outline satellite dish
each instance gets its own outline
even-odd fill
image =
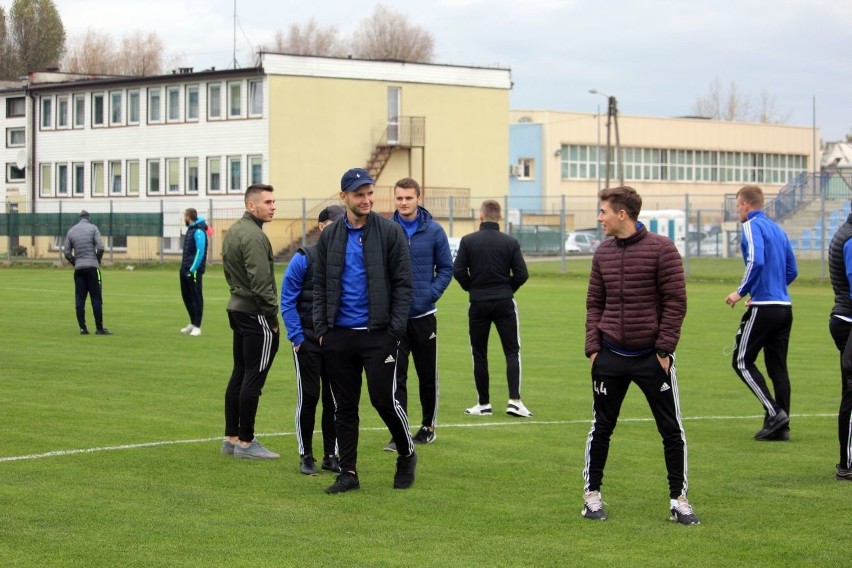
[[[26,168],[27,162],[27,158],[26,151],[22,149],[18,152],[16,160],[16,167],[22,170]]]

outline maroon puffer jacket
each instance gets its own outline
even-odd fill
[[[639,351],[652,348],[674,353],[680,336],[682,322],[686,313],[686,294],[682,261],[674,243],[666,237],[649,232],[641,225],[633,235],[624,239],[607,239],[598,247],[593,258],[586,303],[587,308],[585,353],[587,357],[599,351],[603,341],[627,351]]]

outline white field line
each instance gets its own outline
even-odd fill
[[[38,454],[15,456],[0,457],[0,463],[8,462],[36,460],[45,458],[69,456],[102,452],[169,446],[173,445],[206,443],[223,440],[221,436],[182,440],[161,441],[90,448],[52,451]],[[549,421],[522,420],[509,422],[478,422],[454,424],[440,424],[440,428],[468,428],[491,427],[567,425],[586,424],[592,423],[588,418],[583,420]],[[762,415],[732,416],[707,416],[683,417],[683,421],[720,420],[739,420],[763,418]],[[834,418],[837,414],[825,413],[814,414],[793,414],[791,418]],[[295,432],[281,432],[277,433],[259,433],[258,437],[271,437],[294,436]],[[620,418],[618,422],[652,422],[652,416],[643,418]],[[385,427],[360,428],[364,431],[386,431]]]

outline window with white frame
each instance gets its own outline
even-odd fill
[[[258,155],[253,155],[248,157],[249,169],[249,184],[262,183],[263,178],[262,163],[262,156]]]
[[[127,235],[116,235],[114,236],[110,236],[106,238],[106,247],[111,250],[118,251],[126,251],[127,247]]]
[[[167,118],[169,122],[174,122],[180,120],[180,88],[177,86],[172,86],[167,88]]]
[[[105,95],[102,93],[92,93],[92,127],[104,126],[105,122]]]
[[[85,94],[75,94],[73,100],[73,128],[84,128],[85,124]]]
[[[81,196],[85,195],[85,165],[81,162],[76,162],[72,164],[72,173],[73,177],[72,184],[72,191],[74,196]]]
[[[186,158],[185,165],[185,173],[186,179],[185,183],[186,193],[191,194],[197,194],[199,185],[198,180],[199,171],[198,162],[198,158]]]
[[[52,165],[48,163],[42,163],[39,168],[40,176],[40,197],[51,197],[53,188],[52,183]]]
[[[207,109],[207,115],[209,120],[217,120],[222,117],[221,108],[222,88],[221,83],[210,83],[208,86]]]
[[[165,160],[167,180],[167,192],[171,194],[175,194],[180,192],[179,181],[180,180],[179,173],[179,160],[176,158],[170,158]]]
[[[52,115],[53,101],[52,97],[45,96],[41,98],[41,128],[48,129],[52,128],[53,123],[52,120]]]
[[[69,124],[69,100],[67,95],[57,96],[57,101],[56,110],[57,114],[56,121],[57,128],[68,128]]]
[[[153,123],[157,123],[162,121],[161,106],[161,90],[158,88],[148,88],[148,122]]]
[[[104,162],[100,161],[92,162],[91,167],[91,180],[90,184],[91,188],[91,194],[93,197],[98,196],[105,196],[105,167]]]
[[[228,167],[228,172],[229,176],[228,179],[228,190],[231,192],[238,192],[242,191],[242,170],[241,168],[242,164],[241,157],[237,156],[227,157]]]
[[[263,80],[253,80],[248,82],[249,90],[249,99],[248,103],[249,115],[254,117],[261,116],[263,111]]]
[[[25,181],[26,177],[24,169],[18,168],[16,164],[12,163],[6,163],[6,182],[11,183],[19,183]]]
[[[127,195],[132,196],[138,196],[140,189],[140,166],[138,160],[128,160],[126,165],[127,175]]]
[[[26,98],[22,96],[20,97],[10,97],[6,99],[6,117],[9,118],[21,117],[25,116],[26,110]]]
[[[219,193],[223,190],[221,175],[221,157],[209,157],[207,160],[207,179],[208,177],[207,190],[208,193]]]
[[[109,161],[110,195],[123,195],[122,180],[122,162],[119,160]]]
[[[21,147],[25,146],[26,138],[25,127],[19,127],[15,128],[6,128],[6,147],[12,148],[13,147]]]
[[[532,158],[519,158],[517,164],[513,166],[512,171],[513,176],[522,181],[533,181],[535,178],[535,160]]]
[[[228,118],[240,118],[242,114],[241,100],[242,84],[241,82],[232,82],[228,84]]]
[[[138,90],[131,90],[127,92],[127,116],[128,124],[137,125],[140,121],[140,91]]]
[[[110,91],[110,125],[122,125],[122,91]]]
[[[56,164],[56,193],[57,197],[67,197],[69,192],[68,179],[68,165],[63,163]]]
[[[147,191],[149,195],[161,194],[160,175],[160,159],[149,159],[147,162]]]
[[[197,121],[199,117],[199,89],[198,85],[190,85],[186,87],[186,119],[189,121]]]

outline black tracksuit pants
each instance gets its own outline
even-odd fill
[[[520,399],[521,373],[519,321],[516,301],[512,298],[494,301],[471,301],[469,307],[469,332],[472,354],[474,379],[478,394],[478,403],[484,405],[490,403],[488,362],[487,358],[490,329],[493,322],[499,335],[506,360],[506,369],[509,395],[509,399]]]
[[[87,296],[91,298],[91,301],[96,327],[99,330],[103,329],[102,304],[102,282],[100,269],[96,267],[76,268],[74,272],[75,292],[75,301],[76,315],[80,329],[86,329],[85,308]]]
[[[622,404],[631,382],[635,382],[646,397],[662,440],[670,493],[670,497],[686,496],[688,488],[686,438],[681,419],[677,378],[673,355],[670,357],[671,365],[668,373],[664,371],[655,353],[637,356],[622,356],[603,347],[597,356],[591,370],[593,393],[593,420],[586,444],[584,478],[586,482],[585,491],[600,490],[609,449],[610,440],[616,426]]]
[[[225,394],[225,436],[238,436],[240,441],[251,442],[254,438],[255,417],[263,387],[279,346],[279,333],[272,330],[263,316],[230,311],[228,313],[230,326],[233,331],[233,369]]]
[[[203,315],[202,274],[196,272],[194,278],[182,272],[180,275],[181,292],[183,301],[190,319],[190,323],[196,327],[200,328]]]
[[[407,383],[409,363],[409,353],[412,356],[419,383],[419,395],[422,411],[422,425],[433,429],[436,425],[438,401],[437,332],[437,322],[435,314],[429,314],[424,316],[408,320],[406,335],[399,343],[400,354],[397,370],[397,398],[408,416],[407,394]]]
[[[774,417],[779,410],[784,410],[789,416],[791,388],[787,364],[787,353],[793,318],[791,305],[751,305],[743,315],[736,336],[732,359],[733,368],[742,381],[747,385],[763,406],[767,417]],[[768,388],[765,378],[755,363],[761,350],[763,350],[766,369],[774,388],[774,399]]]
[[[335,404],[335,421],[341,470],[357,472],[357,452],[359,433],[359,406],[362,384],[362,371],[366,374],[366,378],[370,401],[389,430],[400,455],[407,456],[414,451],[407,415],[397,400],[396,381],[397,362],[399,358],[397,341],[384,330],[376,331],[359,330],[334,327],[322,339],[323,358],[330,382]]]
[[[321,426],[323,441],[323,457],[337,454],[334,415],[334,403],[327,375],[324,371],[322,351],[317,341],[306,337],[299,347],[298,352],[294,351],[294,359],[297,378],[297,399],[295,419],[297,444],[300,456],[313,454],[312,442],[318,403],[322,400]]]
[[[841,385],[841,399],[838,417],[838,434],[840,450],[839,466],[844,469],[852,469],[852,333],[852,324],[833,316],[829,323],[830,332],[840,353]]]

